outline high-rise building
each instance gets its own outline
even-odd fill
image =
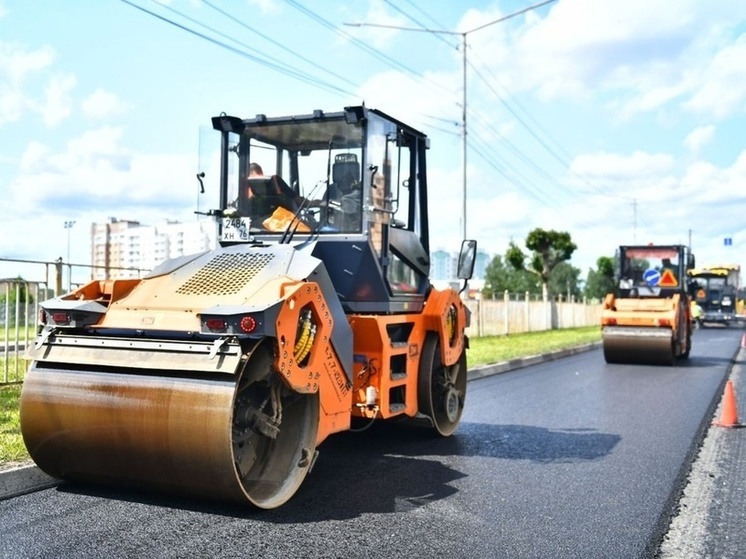
[[[186,223],[167,221],[162,224],[153,226],[142,225],[138,222],[111,218],[108,222],[91,224],[91,247],[92,279],[125,278],[135,278],[152,269],[167,259],[213,249],[216,245],[216,229],[213,221],[204,221]]]
[[[430,276],[433,281],[453,281],[457,279],[458,252],[449,252],[441,248],[431,252],[431,261]],[[482,250],[476,253],[473,279],[484,279],[485,275],[486,269],[491,260],[490,255]]]
[[[489,254],[483,251],[477,251],[475,259],[474,275],[472,276],[476,279],[485,279],[486,275],[486,269],[492,259]]]
[[[436,281],[446,281],[452,279],[455,275],[455,270],[453,262],[452,254],[442,249],[437,249],[431,253],[430,279]]]

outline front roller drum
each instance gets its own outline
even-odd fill
[[[449,436],[456,430],[461,418],[465,402],[467,383],[466,353],[464,348],[455,363],[449,366],[443,364],[440,340],[437,334],[429,332],[423,345],[419,370],[418,387],[418,401],[419,411],[430,419],[432,425],[440,436]]]
[[[34,362],[25,378],[20,407],[22,435],[31,457],[44,472],[57,478],[98,483],[221,500],[249,502],[261,508],[274,508],[284,503],[296,492],[312,465],[319,418],[318,394],[302,395],[289,391],[272,370],[269,344],[265,341],[252,349],[244,368],[236,374],[187,377],[176,371],[142,374],[138,371],[100,372]]]
[[[603,345],[604,357],[607,363],[638,364],[667,365],[674,365],[676,360],[676,351],[672,329],[660,327],[608,327],[603,328]]]

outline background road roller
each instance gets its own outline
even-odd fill
[[[622,246],[617,250],[615,277],[617,284],[616,292],[606,295],[602,317],[603,347],[605,360],[609,363],[638,363],[674,365],[677,358],[688,358],[691,347],[691,321],[687,280],[687,270],[694,267],[694,257],[684,245],[647,245],[643,246]]]
[[[144,278],[95,281],[41,305],[44,324],[29,351],[30,365],[21,395],[21,430],[30,455],[42,470],[55,477],[248,503],[269,510],[290,500],[316,461],[318,445],[333,433],[351,429],[353,422],[427,417],[438,435],[451,436],[460,421],[466,396],[468,310],[455,289],[436,290],[428,279],[430,264],[425,135],[379,111],[356,105],[340,112],[244,119],[220,114],[200,139],[200,206],[212,208],[198,213],[215,218],[220,246],[214,250],[165,261]],[[458,276],[467,281],[473,270],[476,241],[463,241]],[[249,162],[261,163],[265,175],[249,177]]]
[[[694,285],[693,298],[702,310],[700,321],[701,325],[716,324],[727,326],[740,320],[738,304],[738,292],[740,285],[740,265],[734,264],[727,264],[689,270],[689,278]]]

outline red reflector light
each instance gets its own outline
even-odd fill
[[[246,315],[241,318],[239,325],[242,330],[247,333],[251,333],[256,329],[257,323],[255,319],[251,315]]]
[[[70,320],[69,313],[57,311],[52,313],[52,317],[53,321],[57,324],[69,324]]]
[[[660,326],[664,326],[668,327],[671,326],[671,321],[668,319],[662,318],[658,320]]]
[[[211,331],[215,332],[224,331],[228,328],[225,320],[217,318],[210,318],[205,320],[205,326]]]

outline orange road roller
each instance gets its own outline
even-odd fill
[[[607,363],[624,363],[674,365],[677,359],[689,357],[691,346],[691,325],[689,288],[687,282],[687,270],[694,267],[694,257],[684,245],[645,245],[641,246],[620,246],[617,252],[615,278],[617,285],[616,291],[606,296],[602,313],[602,335],[604,356]]]
[[[330,434],[350,430],[354,422],[426,418],[439,436],[450,436],[457,428],[465,405],[469,312],[456,288],[437,289],[431,284],[426,161],[427,136],[378,110],[354,105],[338,112],[242,119],[221,113],[201,139],[198,185],[201,218],[216,222],[216,249],[167,259],[142,278],[115,277],[113,270],[98,271],[89,283],[41,304],[42,325],[27,355],[31,361],[23,386],[20,405],[22,434],[31,457],[42,470],[57,478],[252,504],[263,509],[277,508],[294,496],[318,457],[318,447]],[[464,239],[457,267],[465,286],[473,271],[476,241]]]

